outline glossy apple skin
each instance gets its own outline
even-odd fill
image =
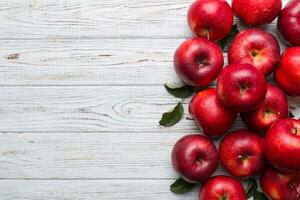
[[[206,38],[212,41],[219,40],[227,36],[231,29],[233,24],[233,13],[231,8],[229,4],[224,0],[196,0],[191,6],[188,12],[188,23],[191,29],[197,36]]]
[[[192,99],[189,106],[189,112],[193,117],[197,125],[203,129],[203,133],[210,137],[221,136],[227,132],[230,128],[236,118],[237,113],[229,109],[223,105],[217,96],[216,88],[210,88],[196,94]]]
[[[242,184],[235,179],[227,176],[215,176],[210,179],[210,180],[206,182],[200,190],[199,196],[199,200],[245,200],[247,199],[246,194],[242,185]]]
[[[242,64],[246,63],[252,65],[259,70],[266,76],[273,72],[273,70],[277,67],[280,57],[280,47],[276,39],[272,34],[259,29],[249,29],[239,33],[235,38],[232,43],[228,51],[228,60],[229,64]]]
[[[269,167],[263,174],[261,178],[261,185],[263,190],[270,200],[299,200],[300,198],[299,196],[300,192],[300,175],[299,173],[289,174],[283,174],[278,171],[274,168],[273,167]]]
[[[223,54],[220,48],[214,43],[204,38],[196,38],[192,39],[189,39],[183,42],[178,48],[175,53],[174,58],[174,67],[177,74],[183,82],[189,85],[196,86],[205,86],[209,84],[216,79],[223,67],[224,61]]]
[[[300,46],[300,1],[298,0],[290,0],[286,6],[285,7],[280,13],[278,20],[277,27],[279,31],[285,40],[287,42],[292,45],[296,46]]]
[[[271,84],[268,84],[268,87],[266,96],[263,102],[259,107],[252,111],[244,113],[241,113],[241,115],[242,119],[248,127],[254,130],[260,131],[264,131],[266,130],[273,124],[280,119],[287,118],[288,116],[288,109],[289,111],[287,98],[284,92],[279,88]]]
[[[235,177],[243,179],[255,176],[260,174],[260,173],[264,168],[265,164],[265,160],[263,150],[263,139],[258,135],[254,132],[245,129],[241,129],[232,132],[225,136],[222,140],[219,147],[219,154],[221,163],[228,173]]]
[[[275,73],[275,80],[280,87],[288,94],[292,96],[300,96],[300,47],[291,47],[286,49],[281,58],[280,66],[276,68]]]
[[[243,20],[244,23],[249,25],[256,26],[257,26],[270,23],[278,16],[280,12],[282,7],[282,3],[281,0],[232,0],[232,8],[235,15]]]
[[[225,67],[221,72],[218,79],[217,84],[217,92],[218,96],[221,100],[225,106],[237,112],[246,112],[254,109],[258,107],[263,101],[266,95],[267,89],[267,84],[264,78],[263,74],[250,64],[232,64]]]
[[[265,136],[264,141],[264,150],[267,160],[275,167],[282,172],[287,172],[300,171],[300,120],[285,118],[287,119],[282,119],[277,122],[270,128]]]
[[[197,134],[193,134],[182,137],[174,146],[172,152],[172,163],[174,168],[179,175],[184,179],[189,182],[193,183],[202,182],[206,180],[214,173],[218,166],[219,161],[218,152],[216,147],[213,142],[210,141],[207,137]]]

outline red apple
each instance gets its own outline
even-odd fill
[[[292,45],[300,46],[300,1],[298,0],[290,0],[288,4],[286,6],[280,13],[278,20],[277,27],[283,37],[286,41]]]
[[[264,192],[266,193],[270,200],[299,200],[300,198],[300,174],[283,174],[279,172],[275,169],[271,167],[270,166],[263,174],[261,178],[261,185],[263,189]]]
[[[249,29],[239,33],[235,38],[232,43],[228,51],[228,60],[229,64],[241,64],[246,63],[252,65],[259,70],[266,76],[270,74],[277,66],[280,56],[280,47],[276,39],[272,34],[259,29]]]
[[[248,178],[254,176],[259,175],[265,166],[265,162],[263,150],[263,141],[261,137],[255,133],[245,129],[241,129],[232,132],[225,136],[222,140],[220,144],[219,151],[220,159],[222,164],[228,173],[229,173],[233,176],[240,178]]]
[[[225,107],[217,97],[216,89],[210,88],[196,94],[192,99],[189,106],[189,112],[193,117],[198,126],[202,127],[204,133],[208,136],[220,136],[227,132],[235,120],[237,113]]]
[[[265,99],[261,105],[259,107],[252,111],[244,113],[241,113],[242,120],[246,123],[248,127],[254,130],[261,131],[267,130],[270,126],[280,119],[289,117],[288,116],[288,105],[287,98],[283,91],[277,87],[274,86],[270,84],[268,84],[267,94],[266,95]]]
[[[217,84],[217,92],[218,96],[225,105],[231,109],[238,112],[246,112],[254,109],[258,107],[263,101],[265,97],[267,90],[267,84],[264,78],[263,74],[250,64],[232,64],[225,67],[221,72],[218,79]]]
[[[195,134],[185,136],[178,141],[173,148],[172,153],[172,159],[173,167],[182,178],[189,182],[193,183],[202,182],[206,180],[214,173],[218,166],[219,158],[217,149],[213,142],[212,142],[206,137],[201,135]]]
[[[232,0],[232,5],[233,11],[235,15],[243,20],[246,24],[256,26],[271,23],[279,14],[281,10],[282,4],[281,0]]]
[[[209,84],[216,79],[223,67],[224,62],[222,50],[214,43],[206,39],[202,38],[195,38],[193,39],[189,39],[183,42],[176,51],[174,57],[174,66],[177,73],[180,78],[184,82],[189,85],[198,86],[205,86]]]
[[[265,154],[269,162],[275,167],[281,171],[284,172],[300,171],[300,120],[292,119],[286,118],[288,119],[282,119],[277,122],[270,128],[265,136],[264,143],[264,148]]]
[[[275,71],[275,79],[278,84],[284,91],[290,95],[295,96],[300,96],[300,47],[291,47],[286,49],[281,58],[281,61],[279,66]]]
[[[191,29],[196,35],[200,37],[204,37],[210,40],[215,41],[223,38],[227,36],[231,29],[233,24],[233,13],[231,8],[229,4],[224,0],[196,0],[191,6],[188,12],[188,23]]]
[[[242,185],[242,184],[235,179],[227,176],[217,176],[213,177],[208,181],[204,184],[200,191],[199,198],[199,200],[245,200],[247,199],[246,194]]]

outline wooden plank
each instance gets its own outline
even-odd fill
[[[0,92],[0,132],[56,132],[60,133],[65,132],[155,132],[183,132],[185,133],[200,132],[192,120],[186,120],[187,112],[184,116],[182,121],[173,127],[169,128],[160,127],[158,123],[161,117],[162,113],[167,111],[174,107],[180,100],[168,94],[162,86],[145,87],[141,86],[105,86],[95,87],[91,86],[47,87],[40,86],[28,87],[20,87],[2,86]],[[242,123],[238,120],[237,125]],[[183,106],[188,107],[185,102]],[[188,103],[190,100],[184,100]]]
[[[296,98],[294,97],[290,97],[288,98],[289,102],[289,105],[290,111],[294,116],[294,118],[299,119],[300,119],[300,97]]]
[[[0,85],[101,85],[161,85],[165,83],[179,82],[173,68],[173,53],[182,40],[178,39],[154,40],[149,39],[129,40],[101,39],[99,40],[40,40],[21,40],[10,40],[0,41]]]
[[[0,7],[0,38],[5,39],[12,39],[16,38],[21,39],[25,38],[29,39],[34,38],[134,38],[182,38],[192,36],[188,28],[186,20],[186,16],[188,8],[193,0],[133,0],[129,1],[117,0],[103,0],[99,1],[89,0],[14,0],[2,0]],[[270,30],[275,30],[276,26],[273,24],[267,27]]]
[[[180,82],[173,68],[173,54],[183,39],[138,39],[134,40],[130,39],[123,40],[109,39],[101,39],[97,40],[8,40],[0,41],[0,85],[161,85],[165,83],[176,83]],[[225,64],[227,64],[227,54],[224,54]],[[281,43],[282,50],[285,46]]]
[[[81,200],[118,200],[122,199],[131,200],[150,200],[154,199],[173,200],[180,200],[185,199],[194,200],[198,200],[198,196],[200,187],[196,186],[193,190],[185,194],[177,195],[174,194],[169,191],[169,186],[175,180],[71,180],[73,181],[67,180],[0,180],[0,199],[19,200],[19,199],[26,200]],[[248,199],[253,200],[253,198]]]
[[[177,140],[187,133],[76,133],[49,133],[45,134],[37,133],[5,134],[0,135],[0,179],[140,179],[173,179],[178,176],[174,171],[171,164],[171,151],[173,146]],[[216,174],[222,174],[224,171],[221,167],[217,170]]]
[[[172,182],[172,180],[102,180],[74,180],[70,181],[66,180],[37,180],[33,181],[27,180],[22,181],[8,180],[0,180],[0,199],[19,200],[83,200],[118,200],[122,199],[131,200],[150,200],[154,199],[173,200],[178,200],[187,199],[194,200],[198,199],[198,188],[191,192],[183,195],[178,195],[172,194],[169,190],[169,186]]]

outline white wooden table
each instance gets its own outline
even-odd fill
[[[162,84],[178,82],[172,66],[173,52],[182,41],[191,35],[186,23],[186,11],[192,0],[33,0],[0,0],[0,176],[0,199],[7,200],[15,199],[38,200],[144,200],[161,199],[166,200],[197,199],[197,191],[178,196],[169,192],[169,186],[176,177],[170,163],[170,152],[175,141],[185,134],[201,132],[192,121],[183,119],[179,124],[170,128],[163,128],[157,125],[161,114],[174,106],[180,100],[170,96],[165,90]],[[273,33],[277,27],[273,24],[264,28]],[[239,119],[234,128],[243,127]],[[219,169],[217,173],[221,173],[223,169]]]

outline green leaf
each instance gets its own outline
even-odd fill
[[[160,119],[159,124],[163,126],[168,127],[172,126],[179,122],[183,115],[184,110],[182,104],[179,102],[172,110],[167,112],[163,114],[161,120]]]
[[[172,95],[179,98],[185,98],[190,97],[193,93],[193,87],[188,85],[185,85],[180,87],[172,86],[168,84],[165,84],[165,87],[168,92]]]
[[[198,93],[211,87],[215,87],[213,86],[215,85],[211,84],[207,86],[194,87],[194,89],[193,87],[194,93]]]
[[[182,178],[178,178],[172,185],[171,183],[170,190],[170,191],[176,194],[181,194],[191,191],[196,184],[187,182],[183,179]]]
[[[233,25],[231,30],[229,34],[223,39],[220,42],[221,47],[224,52],[227,52],[230,45],[235,37],[239,32],[237,25],[236,23],[235,25]]]
[[[257,183],[255,179],[251,178],[248,180],[248,184],[246,189],[247,197],[248,199],[252,197],[257,190]]]
[[[253,196],[253,200],[268,200],[267,196],[263,193],[258,191],[256,191]]]

